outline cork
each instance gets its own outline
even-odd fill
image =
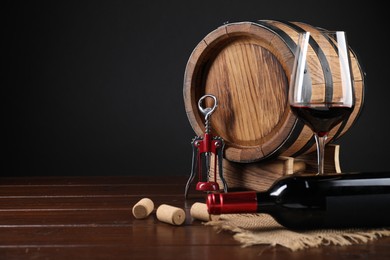
[[[165,204],[161,204],[157,209],[156,213],[157,219],[163,222],[168,223],[174,225],[180,225],[184,223],[186,216],[185,217],[185,212],[183,209]]]
[[[144,198],[139,201],[133,206],[132,211],[133,214],[136,219],[141,219],[145,218],[150,215],[154,208],[154,204],[152,200],[148,198]]]
[[[195,219],[206,221],[216,220],[220,217],[216,215],[212,215],[208,213],[207,205],[205,203],[195,202],[191,207],[190,212],[191,216]]]

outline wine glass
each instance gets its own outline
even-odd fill
[[[317,148],[318,170],[317,174],[324,174],[324,151],[328,133],[348,116],[352,112],[355,100],[354,95],[353,83],[349,52],[347,42],[346,33],[342,31],[335,31],[333,32],[324,30],[319,33],[313,33],[307,32],[299,33],[293,68],[291,76],[289,92],[289,102],[292,112],[308,126],[314,133]],[[322,64],[322,69],[317,65]]]

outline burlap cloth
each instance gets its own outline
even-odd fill
[[[233,237],[245,247],[262,244],[265,244],[273,246],[280,245],[295,251],[313,247],[332,245],[350,245],[358,243],[363,243],[386,236],[390,236],[390,228],[376,229],[340,229],[334,230],[328,229],[297,232],[289,230],[280,225],[270,216],[266,214],[227,214],[220,215],[218,219],[206,222],[203,224],[212,226],[219,231],[226,230],[234,232]]]

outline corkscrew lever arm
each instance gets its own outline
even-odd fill
[[[194,143],[195,143],[196,140],[199,140],[199,137],[195,137],[192,141],[192,149],[193,147],[192,160],[191,173],[189,178],[186,184],[185,191],[185,198],[189,197],[188,196],[188,192],[189,188],[195,177],[195,173],[197,172],[197,166],[198,162],[197,157],[197,148]]]
[[[225,193],[228,192],[228,187],[226,182],[223,176],[223,156],[224,146],[225,146],[224,142],[222,138],[220,138],[221,146],[218,150],[217,148],[217,154],[216,154],[218,162],[218,170],[220,179],[223,185],[224,191]],[[214,169],[214,174],[216,174],[217,169]]]

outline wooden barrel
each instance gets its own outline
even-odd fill
[[[293,115],[288,104],[288,91],[298,33],[302,31],[310,31],[314,39],[311,47],[317,53],[308,58],[312,84],[328,84],[330,79],[334,81],[337,77],[329,66],[331,57],[335,55],[335,51],[330,42],[320,33],[324,30],[302,22],[277,21],[273,20],[261,20],[254,22],[242,22],[225,24],[208,34],[194,49],[189,59],[185,70],[183,91],[185,108],[190,123],[197,136],[204,132],[204,117],[198,109],[198,101],[204,94],[211,94],[217,97],[219,106],[211,117],[212,133],[223,138],[226,144],[224,157],[229,161],[245,163],[259,161],[276,156],[296,156],[315,151],[315,143],[312,131]],[[332,142],[347,132],[356,120],[363,106],[364,84],[364,75],[356,55],[349,45],[354,80],[356,105],[350,116],[331,131],[327,143]]]

